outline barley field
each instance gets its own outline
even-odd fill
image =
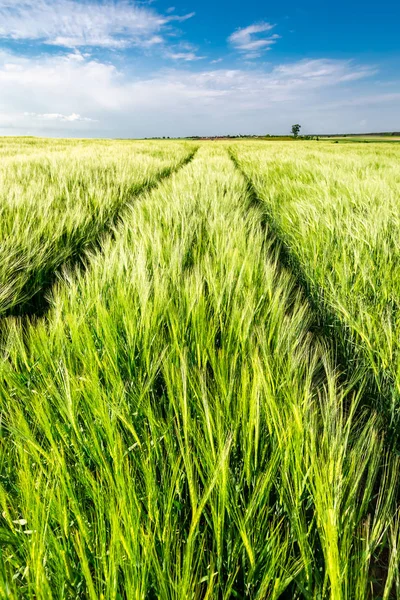
[[[393,144],[337,144],[327,141],[296,142],[82,141],[0,138],[0,597],[13,599],[168,600],[238,599],[353,600],[400,598],[400,439],[400,146]]]

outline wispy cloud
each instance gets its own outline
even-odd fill
[[[385,92],[387,93],[369,94],[363,95],[359,97],[353,98],[348,98],[342,99],[338,101],[330,103],[329,102],[327,106],[330,108],[336,109],[344,107],[353,107],[374,106],[391,103],[400,103],[400,92],[396,93]]]
[[[0,38],[12,40],[24,40],[39,41],[46,44],[73,48],[82,47],[124,48],[134,46],[149,47],[163,43],[164,37],[173,22],[182,22],[194,16],[194,12],[181,16],[173,14],[162,15],[148,6],[140,5],[124,0],[117,2],[106,0],[100,3],[93,0],[82,2],[75,0],[0,0]]]
[[[329,81],[332,77],[339,83],[341,83],[353,81],[374,75],[377,71],[375,66],[368,65],[364,66],[354,66],[353,61],[349,60],[319,59],[313,60],[304,60],[291,64],[279,65],[274,68],[274,72],[279,79],[283,80],[304,82],[307,85],[313,85],[313,82],[319,83],[324,80]]]
[[[41,114],[29,112],[25,112],[24,115],[26,117],[31,117],[47,121],[58,121],[70,123],[79,122],[79,121],[84,122],[92,122],[94,123],[99,122],[95,119],[81,116],[82,115],[75,113],[69,115],[65,115],[58,113],[47,113]]]
[[[168,52],[170,51],[166,52],[166,56],[174,60],[180,61],[190,62],[204,59],[206,57],[196,55],[196,53],[192,52]]]
[[[173,22],[171,21],[183,22],[194,17],[196,13],[195,12],[191,12],[187,14],[182,16],[172,15],[174,16],[169,16],[165,18],[165,22]]]
[[[198,47],[190,43],[186,42],[182,42],[177,44],[171,45],[164,49],[164,55],[165,57],[175,61],[191,62],[205,59],[206,57],[198,54]]]
[[[231,34],[228,40],[236,49],[245,54],[246,58],[255,58],[260,56],[261,52],[269,49],[281,37],[277,34],[273,34],[268,36],[263,35],[261,36],[258,34],[264,34],[274,29],[275,25],[265,22],[260,23],[237,29],[234,33]]]

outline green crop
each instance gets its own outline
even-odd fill
[[[337,346],[317,325],[315,307],[299,284],[298,273],[281,263],[281,241],[265,221],[263,202],[256,202],[249,184],[229,156],[229,145],[204,143],[190,162],[126,206],[119,220],[84,254],[84,266],[63,264],[50,298],[48,311],[41,319],[2,318],[0,377],[0,591],[4,598],[161,599],[344,599],[391,598],[400,595],[399,543],[400,535],[398,484],[400,459],[390,450],[381,413],[364,402],[370,374],[364,360],[346,373],[336,361]],[[314,147],[299,143],[287,145],[236,144],[233,151],[257,188],[266,190],[264,164],[268,151],[277,164],[280,154],[296,152],[297,160],[318,162]],[[155,174],[159,168],[157,153],[176,166],[192,153],[192,146],[139,143]],[[340,146],[335,171],[346,174],[348,165],[363,160]],[[113,147],[125,173],[127,154],[139,152],[129,146]],[[332,153],[329,144],[319,144],[320,162]],[[270,193],[278,190],[278,163]],[[305,220],[318,211],[311,202]],[[295,178],[286,198],[295,196]],[[353,188],[361,185],[353,172]],[[298,223],[291,238],[300,237]],[[86,147],[71,150],[85,155]]]
[[[291,263],[307,288],[314,305],[319,312],[322,326],[331,331],[339,343],[344,365],[353,370],[361,366],[368,374],[371,400],[386,416],[396,433],[399,426],[400,402],[400,249],[400,201],[399,196],[400,174],[400,146],[343,146],[306,144],[296,147],[281,144],[257,146],[248,144],[234,149],[235,160],[249,179],[269,218],[275,232],[285,248]]]
[[[55,271],[66,262],[76,260],[117,219],[122,208],[140,192],[156,183],[159,178],[167,175],[191,154],[193,146],[180,143],[165,145],[117,142],[82,142],[54,144],[48,148],[49,142],[32,142],[18,149],[11,141],[0,149],[0,316],[13,313],[35,312],[44,292],[52,282]]]

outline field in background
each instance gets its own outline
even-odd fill
[[[320,140],[330,140],[334,141],[337,140],[343,142],[396,142],[400,141],[400,136],[382,135],[341,135],[343,136],[337,135],[339,136],[320,136]]]
[[[331,142],[159,142],[53,141],[26,139],[0,140],[0,188],[2,217],[0,227],[0,598],[176,599],[356,599],[400,597],[399,432],[400,396],[399,310],[400,148],[396,145],[336,145]]]

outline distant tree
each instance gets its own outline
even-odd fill
[[[301,126],[300,124],[294,124],[293,126],[292,124],[291,133],[292,133],[294,138],[298,138],[300,132]]]

